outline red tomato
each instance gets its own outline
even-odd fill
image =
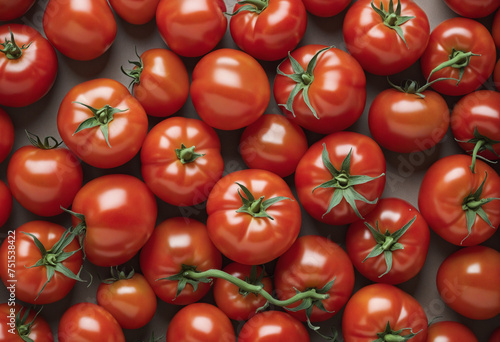
[[[178,311],[169,323],[166,335],[166,342],[173,342],[186,341],[193,342],[232,342],[236,341],[234,330],[229,318],[219,309],[211,304],[201,303],[195,303],[187,306]]]
[[[155,16],[159,0],[108,0],[113,10],[124,20],[131,24],[137,25],[141,25],[146,23],[152,20]]]
[[[455,311],[464,316],[472,319],[481,320],[493,318],[500,313],[500,271],[500,254],[497,250],[483,246],[474,246],[461,249],[447,257],[443,262],[439,268],[436,279],[437,287],[441,297],[446,304]]]
[[[49,42],[37,30],[25,25],[11,23],[0,26],[0,38],[2,51],[0,54],[0,86],[0,105],[15,107],[22,107],[32,104],[40,99],[47,94],[54,84],[58,68],[58,62],[56,52]]]
[[[15,304],[15,302],[9,302],[0,304],[0,340],[3,342],[23,342],[27,341],[40,342],[53,342],[54,340],[50,326],[44,318],[37,314],[35,310],[26,308]]]
[[[496,66],[494,70],[494,74],[493,77],[494,83],[498,91],[499,89],[500,91],[500,58],[498,62],[497,60]]]
[[[346,252],[338,245],[327,238],[315,235],[306,235],[298,238],[291,248],[279,258],[275,268],[274,281],[277,295],[280,300],[285,300],[294,296],[298,291],[302,292],[312,289],[316,289],[318,293],[327,293],[330,297],[318,303],[313,301],[312,311],[309,317],[312,322],[324,321],[335,315],[347,302],[352,292],[354,285],[354,271],[353,266]],[[306,322],[306,311],[301,310],[296,312],[288,312],[293,316]],[[323,288],[333,280],[333,285],[328,289]],[[297,307],[301,302],[288,306]],[[321,309],[322,305],[326,311]]]
[[[456,13],[461,16],[469,18],[480,18],[485,17],[491,14],[500,6],[500,2],[497,0],[444,0],[445,3]]]
[[[223,0],[161,0],[156,11],[156,21],[161,37],[172,51],[184,57],[196,57],[204,55],[216,47],[224,35],[227,29],[227,20],[224,14],[226,11],[226,6]]]
[[[58,329],[58,334],[59,342],[93,342],[97,341],[102,342],[125,342],[125,338],[123,332],[115,318],[104,308],[96,304],[83,302],[76,304],[67,309],[62,316],[59,322]]]
[[[59,133],[65,144],[83,161],[98,168],[111,168],[119,166],[127,162],[135,156],[141,147],[147,133],[148,125],[148,118],[142,106],[129,92],[122,84],[112,79],[100,78],[81,83],[72,88],[63,99],[60,105],[57,117],[57,124]]]
[[[385,187],[385,174],[386,168],[384,155],[376,142],[367,136],[352,132],[338,132],[329,135],[312,145],[304,155],[298,165],[295,174],[295,184],[300,202],[306,211],[315,219],[331,225],[342,225],[351,223],[366,215],[373,210]],[[325,160],[329,161],[325,166]]]
[[[338,14],[348,7],[352,0],[339,0],[335,1],[325,0],[302,0],[304,4],[307,11],[312,14],[316,16],[323,17],[330,17],[334,16]]]
[[[483,25],[476,21],[469,19],[456,17],[442,22],[432,31],[428,45],[421,59],[421,67],[424,75],[430,82],[439,78],[452,78],[456,80],[444,80],[432,84],[432,88],[443,94],[456,96],[465,95],[475,90],[487,80],[493,71],[496,57],[496,49],[490,33]],[[432,70],[443,63],[453,64],[431,74]]]
[[[203,57],[196,65],[193,72],[190,90],[193,104],[201,119],[214,128],[225,130],[235,130],[246,126],[256,121],[264,112],[268,105],[270,98],[270,89],[268,77],[261,65],[252,57],[244,52],[238,50],[223,48],[212,52]]]
[[[9,189],[6,184],[2,181],[0,181],[0,227],[1,227],[6,223],[10,216],[12,209],[13,204],[12,195]]]
[[[358,220],[350,225],[346,237],[346,247],[350,258],[357,270],[363,275],[372,281],[393,284],[398,284],[409,280],[419,273],[425,262],[430,240],[429,228],[423,217],[414,206],[403,200],[396,198],[383,198],[373,211],[363,220]]]
[[[221,269],[222,256],[210,240],[207,233],[206,226],[202,223],[193,219],[178,217],[167,219],[156,227],[151,237],[140,253],[140,260],[141,270],[158,297],[168,303],[182,305],[194,303],[207,294],[211,287],[209,283],[199,282],[196,292],[190,283],[177,295],[179,281],[164,279],[171,276],[183,274],[184,268],[193,268],[199,271],[205,271],[211,269]]]
[[[185,66],[180,58],[170,50],[157,48],[145,51],[139,58],[139,62],[130,62],[136,65],[132,70],[125,71],[125,74],[132,78],[133,90],[134,97],[137,98],[147,113],[152,116],[165,117],[173,114],[179,110],[187,100],[189,91],[189,77]]]
[[[307,130],[322,134],[326,134],[342,130],[352,125],[361,115],[365,106],[366,94],[366,79],[363,71],[358,62],[347,53],[339,49],[322,45],[306,45],[292,52],[290,57],[284,60],[278,67],[278,74],[274,81],[273,91],[276,102],[287,117]],[[292,64],[290,58],[294,59],[300,64],[300,68]],[[301,81],[299,83],[290,76],[300,77]],[[297,94],[293,89],[297,87],[301,88]]]
[[[238,342],[309,342],[310,340],[307,330],[302,323],[287,313],[279,311],[267,311],[258,314],[244,324],[238,336]]]
[[[191,206],[205,201],[214,185],[220,178],[224,169],[224,163],[221,155],[219,139],[215,130],[200,120],[181,117],[173,117],[160,122],[148,133],[141,150],[142,175],[149,188],[162,200],[176,206]]]
[[[5,286],[15,293],[15,298],[27,303],[42,305],[59,301],[67,295],[75,284],[76,280],[71,278],[60,272],[61,268],[65,268],[67,272],[77,275],[81,269],[83,255],[77,240],[68,235],[64,237],[65,241],[70,240],[69,244],[62,249],[59,241],[67,231],[61,226],[47,221],[31,221],[20,226],[14,231],[9,231],[9,235],[3,242],[0,248],[0,276]],[[30,233],[37,238],[46,250],[45,254],[38,248],[33,237],[24,233]],[[62,258],[64,253],[76,252],[60,262],[53,262],[56,257]],[[43,261],[42,265],[33,267],[38,261]],[[48,276],[52,271],[53,275],[48,282]],[[15,269],[15,273],[11,272]]]
[[[496,14],[494,17],[492,27],[492,36],[494,40],[495,44],[497,48],[500,48],[500,10],[497,10]]]
[[[28,134],[28,139],[32,145],[24,146],[15,151],[9,162],[7,170],[7,177],[10,188],[14,197],[23,207],[37,215],[44,217],[58,215],[64,211],[60,207],[66,208],[70,207],[76,194],[83,184],[83,173],[80,162],[72,152],[65,148],[57,147],[61,144],[51,137],[45,138],[43,142],[36,135]]]
[[[419,209],[431,228],[445,240],[456,245],[471,246],[479,244],[485,241],[493,235],[500,223],[500,176],[489,165],[477,159],[475,167],[475,173],[471,173],[470,166],[472,160],[470,156],[462,155],[451,155],[438,160],[427,171],[421,184],[418,200]]]
[[[4,161],[10,153],[12,149],[14,143],[14,139],[15,135],[14,128],[12,121],[9,116],[4,110],[0,108],[0,164]]]
[[[113,174],[98,177],[85,184],[75,196],[72,207],[73,212],[83,215],[85,232],[84,249],[88,260],[96,265],[108,267],[122,264],[131,259],[143,246],[148,240],[152,233],[155,226],[157,215],[157,208],[154,196],[144,183],[131,175]],[[75,228],[81,221],[79,217],[73,216],[72,221]]]
[[[499,327],[495,329],[489,339],[488,342],[500,342],[500,327]]]
[[[278,114],[268,114],[260,117],[257,121],[246,127],[242,134],[239,145],[239,151],[246,165],[252,169],[264,169],[275,173],[281,177],[285,177],[294,173],[299,161],[308,148],[307,139],[302,129],[297,124],[283,116]]]
[[[32,7],[36,0],[0,0],[0,20],[5,21],[12,20],[20,17],[23,15]]]
[[[227,257],[236,262],[248,265],[264,264],[282,255],[294,242],[299,234],[301,223],[301,214],[299,205],[288,186],[283,179],[275,174],[265,170],[247,169],[231,173],[222,178],[214,187],[207,200],[207,230],[210,238],[218,249]]]
[[[387,341],[397,341],[398,336],[403,336],[408,338],[408,335],[416,334],[411,339],[412,342],[425,342],[427,337],[427,327],[428,323],[426,315],[423,309],[417,301],[410,295],[396,287],[386,284],[373,284],[364,287],[354,294],[346,305],[342,320],[342,330],[345,342],[372,342],[376,340]],[[396,333],[401,329],[401,333]]]
[[[443,321],[431,324],[428,329],[428,334],[426,342],[452,342],[461,341],[474,342],[478,342],[477,338],[471,330],[466,326],[460,323],[452,321]]]
[[[48,40],[64,55],[72,59],[85,61],[94,59],[100,56],[106,52],[114,41],[117,31],[117,26],[113,13],[106,0],[90,0],[82,2],[81,0],[50,0],[47,4],[43,18],[43,28]]]
[[[372,0],[358,0],[348,10],[343,23],[343,37],[349,52],[361,65],[365,71],[378,75],[390,75],[398,73],[406,69],[416,62],[422,55],[427,45],[429,39],[430,27],[427,15],[413,0],[398,0],[396,10],[391,7],[393,0],[386,0],[376,1],[374,5]],[[376,10],[371,6],[377,6]]]
[[[245,0],[239,0],[234,7],[230,22],[230,33],[235,43],[243,50],[255,58],[267,61],[274,61],[286,57],[289,51],[294,50],[304,35],[307,24],[307,16],[305,8],[301,0],[260,0],[248,2]]]

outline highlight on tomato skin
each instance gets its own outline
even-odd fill
[[[459,15],[463,17],[471,18],[476,19],[485,17],[493,13],[500,5],[497,0],[483,0],[479,1],[473,0],[443,0],[449,8]]]
[[[340,13],[348,7],[353,0],[340,0],[336,1],[322,0],[303,0],[304,5],[307,11],[308,12],[316,16],[323,17],[332,17]]]
[[[159,0],[142,0],[138,1],[136,0],[109,0],[110,5],[115,12],[124,20],[129,23],[135,25],[142,25],[147,23],[152,20],[155,16]]]
[[[22,16],[27,13],[30,9],[35,4],[36,0],[2,0],[0,3],[0,21],[7,21],[16,19]]]
[[[428,329],[428,333],[427,342],[448,342],[457,341],[478,342],[477,338],[474,334],[466,325],[453,321],[440,321],[431,324]]]

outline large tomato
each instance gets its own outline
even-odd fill
[[[210,238],[218,249],[227,257],[236,262],[249,265],[264,264],[276,258],[285,252],[293,243],[299,234],[301,223],[301,214],[299,205],[285,181],[275,174],[268,171],[255,169],[247,169],[231,173],[222,178],[214,187],[207,200],[207,228]]]
[[[493,78],[495,86],[498,89],[496,90],[500,90],[500,59],[499,59],[496,64],[494,71]]]
[[[477,338],[471,330],[466,326],[460,323],[452,321],[441,321],[436,323],[431,324],[428,329],[428,336],[426,342],[453,342],[457,341],[478,342]]]
[[[500,10],[498,10],[493,20],[492,29],[492,36],[494,40],[495,44],[497,48],[500,48]]]
[[[445,3],[456,13],[461,16],[471,18],[480,18],[485,17],[491,14],[500,6],[500,2],[497,0],[444,0]]]
[[[6,223],[10,216],[12,209],[13,204],[12,195],[9,189],[6,184],[2,181],[0,181],[0,227],[1,227]]]
[[[287,117],[309,131],[325,134],[342,130],[352,125],[361,115],[365,106],[366,96],[366,80],[364,72],[358,62],[347,53],[339,49],[322,45],[310,44],[297,49],[277,67],[277,75],[274,81],[273,90],[275,100]]]
[[[0,21],[6,21],[15,19],[20,17],[23,15],[32,7],[36,0],[0,0]]]
[[[15,302],[9,302],[0,304],[0,340],[3,342],[24,342],[28,341],[37,342],[53,342],[54,338],[49,325],[45,319],[37,314],[33,309],[27,309],[24,307],[15,304]]]
[[[141,25],[146,23],[152,20],[155,16],[159,0],[108,0],[113,10],[123,19],[129,23],[137,25]]]
[[[323,17],[330,17],[334,16],[338,14],[348,7],[352,0],[338,0],[334,1],[326,0],[302,0],[307,11],[312,14],[316,16]]]
[[[11,23],[9,24],[0,26],[0,45],[1,49],[0,56],[0,105],[15,107],[21,107],[29,105],[37,101],[45,95],[52,87],[56,78],[58,67],[58,62],[56,52],[49,42],[37,30],[25,25]]]
[[[15,134],[14,127],[12,121],[9,116],[4,110],[0,108],[0,164],[4,161],[10,153],[12,149],[14,142]]]
[[[246,322],[241,329],[238,336],[238,342],[309,342],[310,340],[308,332],[302,323],[287,313],[279,311],[267,311],[258,314]]]

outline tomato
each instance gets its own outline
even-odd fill
[[[4,161],[10,153],[12,149],[14,143],[14,139],[15,135],[14,128],[12,121],[9,116],[4,110],[0,108],[0,164]]]
[[[205,201],[214,185],[220,178],[224,169],[224,163],[221,155],[219,139],[215,130],[200,120],[181,117],[173,117],[165,120],[156,125],[148,134],[144,142],[141,152],[142,175],[149,188],[162,200],[176,206],[191,206]]]
[[[326,134],[342,130],[352,125],[361,115],[365,106],[366,96],[366,79],[363,71],[358,62],[346,52],[336,48],[313,44],[301,47],[292,52],[290,57],[284,60],[278,67],[277,75],[274,81],[273,90],[275,100],[287,117],[307,130],[322,134]],[[298,62],[300,66],[291,63],[292,59]]]
[[[316,289],[318,293],[327,293],[330,297],[321,301],[314,301],[309,309],[294,312],[290,311],[291,315],[306,322],[306,314],[312,322],[324,321],[335,315],[347,302],[352,292],[354,284],[354,271],[353,266],[346,252],[338,245],[327,238],[316,235],[307,235],[298,238],[291,248],[278,259],[274,275],[274,280],[277,296],[281,301],[292,297],[297,293],[312,289]],[[295,309],[301,302],[288,306]],[[330,288],[328,287],[334,281]]]
[[[425,262],[430,240],[430,234],[428,226],[422,215],[409,203],[399,198],[385,198],[380,200],[374,210],[363,220],[358,220],[350,225],[346,237],[346,247],[350,258],[356,268],[362,275],[375,282],[380,282],[392,284],[398,284],[409,280],[419,273]]]
[[[493,77],[494,83],[498,91],[499,89],[500,91],[500,58],[499,61],[497,61],[494,71],[494,73]]]
[[[24,307],[15,304],[15,302],[9,302],[0,304],[0,340],[4,342],[21,342],[25,341],[44,342],[53,342],[54,338],[49,325],[45,319],[37,314],[33,309],[27,309]]]
[[[227,257],[236,262],[248,265],[255,265],[267,263],[281,255],[293,244],[299,234],[301,223],[301,214],[299,205],[285,181],[275,174],[268,171],[255,169],[247,169],[230,173],[218,181],[209,195],[207,202],[207,231],[215,246]]]
[[[495,329],[489,339],[488,342],[500,342],[500,327],[499,327]]]
[[[155,17],[156,11],[159,1],[160,0],[108,0],[113,10],[124,20],[130,24],[139,25],[145,24],[150,21]]]
[[[254,1],[240,0],[235,3],[229,26],[232,38],[239,48],[246,52],[255,58],[267,61],[274,61],[286,57],[289,51],[294,50],[304,35],[307,24],[307,17],[306,10],[301,0],[260,0]]]
[[[45,138],[43,142],[36,135],[28,134],[28,138],[31,144],[22,147],[16,150],[10,159],[7,170],[7,177],[10,188],[14,197],[23,207],[39,216],[53,216],[64,212],[60,207],[68,208],[71,204],[83,181],[83,173],[80,162],[72,152],[65,148],[59,147],[60,143],[52,137]]]
[[[302,323],[287,313],[279,311],[267,311],[258,314],[246,322],[243,326],[238,336],[238,342],[309,342],[310,340],[307,330]]]
[[[330,17],[334,16],[338,14],[348,7],[352,0],[341,0],[337,1],[321,0],[302,0],[307,11],[312,14],[316,16],[323,17]]]
[[[40,99],[47,94],[52,87],[56,78],[58,67],[58,62],[56,52],[47,39],[44,38],[37,30],[25,25],[11,23],[0,26],[0,39],[1,43],[0,64],[0,105],[15,107],[22,107],[32,104]]]
[[[386,0],[376,1],[374,6],[372,0],[358,0],[348,10],[343,23],[343,36],[348,51],[361,65],[365,71],[378,75],[390,75],[398,73],[406,69],[416,62],[422,55],[427,45],[429,39],[430,27],[427,15],[413,0],[398,0],[396,10],[392,0]]]
[[[469,18],[480,18],[485,17],[493,13],[500,5],[499,0],[443,0],[448,6],[451,9],[456,13],[461,16]]]
[[[199,300],[207,294],[211,287],[209,283],[200,282],[195,290],[190,282],[177,295],[179,280],[170,280],[165,278],[182,274],[185,269],[194,269],[198,271],[203,271],[211,269],[220,269],[222,264],[222,256],[210,240],[207,233],[206,226],[202,223],[193,219],[178,217],[166,219],[156,227],[153,234],[140,253],[140,263],[142,272],[158,297],[168,303],[182,305],[190,304]]]
[[[112,11],[106,0],[91,0],[83,2],[80,0],[49,0],[46,6],[43,18],[43,28],[48,40],[64,55],[70,58],[77,60],[86,61],[94,59],[105,53],[110,47],[114,41],[117,31],[117,25]]]
[[[385,187],[385,173],[386,169],[384,155],[376,142],[367,136],[352,132],[338,132],[329,135],[312,145],[304,155],[298,164],[295,175],[295,184],[300,202],[306,211],[316,220],[333,225],[342,225],[351,223],[366,215],[373,210]]]
[[[118,323],[108,311],[102,307],[96,304],[83,302],[72,306],[64,312],[59,322],[58,329],[58,334],[59,342],[71,342],[75,341],[84,342],[93,342],[97,341],[104,342],[125,342],[125,338],[123,332]]]
[[[6,21],[15,19],[20,17],[23,15],[32,7],[36,0],[2,0],[0,3],[0,21]]]
[[[500,274],[498,270],[500,267],[500,252],[494,249],[483,246],[474,246],[461,249],[447,257],[442,263],[438,270],[436,280],[439,293],[444,302],[451,308],[458,313],[466,317],[477,320],[482,320],[492,318],[496,316],[500,313]]]
[[[455,80],[444,80],[432,84],[432,88],[441,93],[446,95],[459,96],[467,94],[475,90],[487,80],[493,71],[496,57],[496,49],[490,33],[483,25],[474,20],[456,17],[444,21],[435,27],[430,36],[429,43],[421,59],[421,67],[424,75],[430,82],[439,78],[451,78]],[[432,71],[443,63],[448,66],[434,72]]]
[[[131,70],[125,71],[125,74],[132,78],[133,92],[134,97],[137,98],[147,113],[152,116],[165,117],[173,114],[179,110],[187,100],[189,91],[189,77],[185,66],[180,58],[174,53],[169,50],[156,48],[145,51],[139,58],[139,62],[131,62],[136,66]]]
[[[452,321],[440,321],[442,322],[433,323],[429,326],[428,331],[428,336],[426,342],[450,342],[459,341],[478,342],[477,338],[471,330],[466,326],[460,323]]]
[[[155,313],[157,306],[157,301],[155,293],[143,275],[132,271],[127,274],[123,271],[117,271],[115,275],[112,268],[112,278],[106,279],[102,281],[98,288],[96,297],[98,305],[104,307],[117,321],[122,328],[127,329],[137,329],[143,327],[151,320]]]
[[[226,11],[226,6],[223,0],[161,0],[158,5],[156,12],[156,23],[160,34],[162,38],[171,50],[177,54],[186,57],[196,57],[204,55],[214,49],[221,40],[225,33],[227,28],[227,20],[224,14]]]
[[[246,127],[241,136],[239,147],[240,153],[246,165],[250,168],[267,170],[275,173],[281,177],[285,177],[294,173],[299,161],[308,148],[307,139],[302,129],[295,123],[289,119],[279,114],[268,114],[260,117],[257,121]]]
[[[195,303],[187,306],[178,311],[169,323],[166,335],[166,342],[173,342],[184,341],[195,342],[232,342],[236,341],[234,330],[229,318],[219,309],[211,304],[201,303]]]
[[[492,36],[494,40],[495,44],[497,48],[500,48],[500,10],[497,10],[496,14],[494,17],[492,27]]]
[[[61,102],[57,116],[57,125],[59,133],[67,147],[86,163],[99,168],[111,168],[119,166],[127,162],[135,156],[141,147],[147,133],[148,125],[148,119],[146,113],[141,105],[122,84],[112,79],[101,78],[83,82],[73,87],[65,96]]]
[[[447,241],[456,245],[471,246],[479,244],[485,241],[493,235],[500,223],[500,176],[489,165],[477,159],[475,166],[475,173],[471,172],[470,168],[472,157],[464,155],[452,155],[440,159],[429,168],[422,181],[418,197],[418,205],[422,214],[431,228],[440,236]]]
[[[212,52],[203,57],[196,65],[193,71],[190,91],[192,101],[196,111],[203,121],[215,128],[225,130],[235,130],[246,126],[256,121],[264,112],[268,105],[270,98],[270,87],[267,75],[261,65],[252,57],[244,52],[238,50],[223,48]]]
[[[6,184],[2,181],[0,181],[0,227],[1,227],[6,223],[10,216],[12,209],[13,204],[12,195],[9,189]]]
[[[15,293],[15,298],[27,303],[42,305],[59,301],[69,293],[75,284],[76,280],[82,281],[78,276],[82,263],[83,256],[77,240],[61,226],[50,222],[42,221],[30,221],[20,226],[14,231],[9,231],[9,235],[3,242],[0,248],[0,276],[5,286]],[[45,248],[45,252],[37,246],[36,240]],[[59,261],[53,261],[56,257]],[[11,272],[15,268],[15,273]],[[70,279],[69,274],[73,275]]]
[[[352,296],[345,308],[342,320],[342,330],[345,342],[356,342],[393,341],[403,340],[397,337],[399,336],[408,338],[413,342],[425,342],[427,337],[427,317],[421,305],[410,295],[396,287],[386,284],[372,284],[362,288]]]

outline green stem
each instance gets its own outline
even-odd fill
[[[472,209],[470,210],[475,210],[481,207],[486,203],[482,200],[471,200],[466,203],[467,208]]]
[[[243,0],[245,1],[241,1],[240,3],[253,5],[260,11],[264,10],[268,5],[268,3],[267,1],[259,0]]]
[[[310,85],[308,84],[312,83],[313,79],[313,75],[310,75],[306,73],[305,73],[301,75],[302,81],[304,84],[305,85]]]
[[[466,67],[469,63],[470,57],[474,56],[478,56],[477,55],[471,52],[456,51],[453,55],[449,60],[442,63],[434,68],[429,75],[429,76],[427,80],[428,83],[431,77],[434,73],[447,67],[451,67],[460,69]]]
[[[486,142],[483,140],[479,140],[475,145],[472,155],[472,162],[470,166],[472,173],[475,173],[475,165],[477,157],[477,155],[480,149],[484,146]]]
[[[382,246],[383,250],[389,250],[391,247],[394,241],[394,238],[390,236],[387,236],[385,241]]]
[[[195,146],[191,146],[193,147],[187,148],[185,149],[180,152],[180,158],[178,159],[185,160],[190,160],[192,157],[194,152]]]
[[[254,213],[257,213],[261,211],[262,201],[263,203],[264,197],[265,196],[261,196],[261,197],[250,205],[250,211]]]
[[[395,25],[398,19],[398,16],[394,13],[392,13],[387,17],[386,22],[388,25],[393,26]]]
[[[405,339],[404,337],[399,335],[395,335],[389,334],[384,336],[384,340],[388,342],[398,342],[405,341]]]

